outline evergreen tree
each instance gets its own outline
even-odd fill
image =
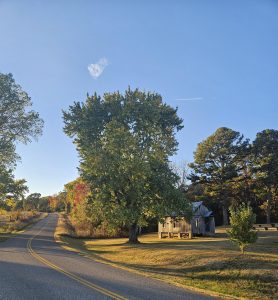
[[[205,192],[211,197],[217,201],[222,211],[223,222],[224,226],[228,224],[228,207],[230,206],[233,193],[233,184],[238,176],[238,161],[243,146],[248,143],[240,133],[224,127],[217,129],[215,133],[202,142],[198,144],[197,148],[194,154],[194,162],[188,165],[193,169],[189,177],[193,184],[202,184],[205,188]]]

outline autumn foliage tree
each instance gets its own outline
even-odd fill
[[[63,211],[65,208],[65,194],[62,192],[59,193],[48,197],[48,205],[50,209],[52,212],[59,211]]]
[[[76,236],[91,237],[108,237],[119,236],[125,233],[121,228],[115,228],[111,227],[107,221],[102,218],[94,204],[92,200],[90,188],[87,182],[86,182],[81,178],[77,178],[77,179],[65,185],[66,203],[67,211],[70,223],[75,232]]]
[[[65,186],[66,200],[66,211],[69,213],[76,219],[82,220],[86,219],[87,200],[90,194],[90,190],[89,186],[85,181],[80,178],[66,184]]]
[[[54,194],[54,196],[49,196],[48,200],[49,204],[49,207],[51,211],[56,211],[56,210],[58,206],[58,203],[57,198]]]

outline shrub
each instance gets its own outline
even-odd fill
[[[231,229],[227,231],[229,237],[232,242],[238,245],[243,255],[246,248],[250,244],[256,242],[257,238],[257,232],[253,230],[254,222],[255,224],[256,217],[252,210],[250,206],[242,204],[236,209],[230,208],[230,221]]]

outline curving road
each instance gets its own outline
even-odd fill
[[[60,299],[152,299],[198,299],[202,300],[209,299],[213,299],[213,297],[203,295],[167,284],[160,281],[142,276],[107,265],[92,260],[61,248],[55,241],[53,236],[58,218],[56,214],[50,214],[48,217],[40,221],[22,234],[9,239],[7,241],[0,243],[0,300],[9,299],[15,300],[20,299],[37,299],[41,300]]]

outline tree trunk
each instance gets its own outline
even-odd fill
[[[220,203],[222,204],[223,220],[223,225],[225,226],[229,225],[228,210],[229,203],[228,200],[228,194],[227,185],[226,187],[225,183],[222,183],[220,199]]]
[[[139,243],[138,238],[138,228],[137,223],[135,223],[131,225],[129,229],[129,239],[128,243],[135,244]]]
[[[266,223],[269,224],[271,223],[271,207],[270,202],[271,201],[267,200],[266,215]]]
[[[229,226],[228,211],[228,210],[225,206],[224,204],[222,208],[223,210],[223,225],[227,226],[228,224]]]
[[[271,203],[272,197],[271,190],[269,190],[269,192],[267,194],[266,209],[266,223],[269,224],[270,224],[270,223],[271,219],[270,221],[271,207]]]

